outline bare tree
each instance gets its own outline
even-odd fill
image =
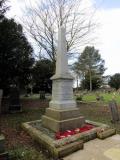
[[[0,22],[4,17],[4,15],[9,8],[6,4],[7,0],[0,0]]]
[[[57,33],[59,26],[64,25],[66,28],[67,50],[70,56],[74,53],[79,49],[81,45],[86,44],[87,44],[89,40],[91,40],[89,36],[88,36],[95,27],[96,25],[93,20],[93,18],[94,12],[90,10],[89,6],[88,8],[82,7],[83,5],[82,4],[84,0],[46,0],[40,1],[36,6],[33,6],[31,0],[29,0],[30,6],[28,9],[26,6],[26,11],[29,11],[26,17],[24,17],[23,23],[27,31],[30,35],[37,43],[40,49],[40,57],[43,57],[51,59],[53,61],[55,61],[56,55],[57,38]]]

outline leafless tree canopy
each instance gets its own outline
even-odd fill
[[[41,1],[38,3],[36,2],[37,4],[36,7],[32,5],[31,1],[29,0],[30,6],[28,9],[26,6],[26,11],[28,11],[23,21],[26,29],[30,34],[30,35],[37,43],[39,47],[39,54],[41,57],[45,57],[50,59],[55,62],[56,53],[57,41],[57,32],[60,25],[64,25],[66,28],[67,48],[68,53],[71,54],[75,53],[83,44],[87,43],[90,39],[89,35],[91,32],[95,27],[96,26],[93,20],[93,16],[94,12],[88,8],[82,7],[82,4],[84,0],[45,0]]]

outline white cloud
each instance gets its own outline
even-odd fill
[[[103,10],[99,11],[99,15],[98,16],[99,20],[101,23],[101,28],[100,28],[98,33],[98,37],[100,44],[96,45],[100,51],[100,52],[102,56],[105,60],[107,69],[106,74],[113,74],[117,72],[120,72],[120,64],[119,60],[120,56],[120,23],[119,19],[120,15],[120,9],[112,9],[110,10]]]
[[[38,3],[39,2],[41,1],[39,0],[10,0],[8,4],[10,6],[10,10],[7,12],[7,16],[11,18],[12,17],[16,19],[17,20],[18,20],[24,16],[25,12],[24,12],[26,7],[29,8],[31,6],[35,7]]]

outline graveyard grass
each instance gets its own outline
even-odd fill
[[[115,92],[109,93],[104,93],[100,92],[98,94],[100,95],[98,96],[103,97],[103,100],[97,103],[108,104],[109,102],[110,101],[113,99],[118,103],[116,104],[120,104],[120,93]],[[91,92],[93,93],[89,93],[84,95],[83,96],[82,100],[86,102],[92,102],[96,101],[96,95],[97,93],[95,92]]]
[[[103,99],[102,101],[98,101],[98,103],[106,104],[110,103],[108,102],[111,101],[114,97],[114,100],[118,103],[116,104],[120,104],[120,93],[114,92],[109,93],[97,92],[92,92],[85,94],[83,93],[85,92],[80,92],[80,94],[78,93],[76,97],[75,95],[75,99],[77,97],[81,97],[82,95],[82,100],[85,102],[89,102],[87,103],[91,102],[95,102],[96,100],[96,94],[100,94],[98,95],[104,98]],[[26,97],[23,96],[20,98],[25,99],[36,100],[37,99],[38,100],[39,98],[39,94],[33,94],[32,96]],[[47,98],[49,101],[51,98],[51,97],[48,93]]]
[[[48,153],[42,153],[41,151],[41,147],[32,140],[31,137],[24,132],[21,127],[21,123],[36,120],[41,118],[41,117],[45,112],[45,108],[48,107],[48,102],[47,100],[43,101],[40,101],[37,96],[37,98],[30,99],[30,97],[28,98],[22,99],[23,109],[23,113],[9,114],[2,115],[1,121],[2,123],[2,131],[6,138],[6,147],[12,158],[10,159],[15,160],[17,159],[22,160],[45,160],[50,159]],[[112,95],[113,94],[106,94],[105,104],[100,102],[96,104],[84,106],[85,105],[77,105],[80,109],[81,114],[85,116],[85,118],[91,120],[108,124],[109,125],[116,128],[118,134],[120,134],[120,124],[112,124],[110,120],[111,120],[111,118],[109,110],[107,105],[106,104],[109,99],[111,99]],[[88,94],[88,98],[86,94],[84,97],[84,101],[86,98],[87,102],[93,101],[96,99],[92,99],[93,94]],[[118,106],[120,112],[120,102]],[[118,95],[118,102],[120,101]],[[48,154],[48,157],[44,156]]]

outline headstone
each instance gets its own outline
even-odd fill
[[[119,116],[117,104],[115,100],[113,100],[109,102],[109,107],[111,114],[111,116],[112,120],[110,120],[114,123],[120,120],[120,117]]]
[[[45,91],[41,91],[39,92],[40,96],[40,100],[45,100]]]
[[[9,96],[5,97],[3,95],[2,102],[1,110],[2,108],[1,113],[5,114],[3,113],[9,113]]]
[[[67,53],[66,41],[65,32],[65,28],[62,26],[60,26],[58,34],[58,46],[57,53],[56,66],[56,70],[55,75],[51,78],[52,82],[52,99],[49,104],[49,108],[46,109],[46,112],[44,116],[42,116],[42,122],[43,126],[52,130],[56,132],[60,131],[64,131],[68,129],[74,129],[82,126],[85,122],[85,120],[83,116],[81,116],[79,110],[76,106],[76,101],[74,100],[73,91],[73,78],[69,72],[68,66]]]
[[[21,110],[20,97],[18,88],[14,85],[12,85],[10,89],[9,103],[9,111],[12,112],[20,112]]]

